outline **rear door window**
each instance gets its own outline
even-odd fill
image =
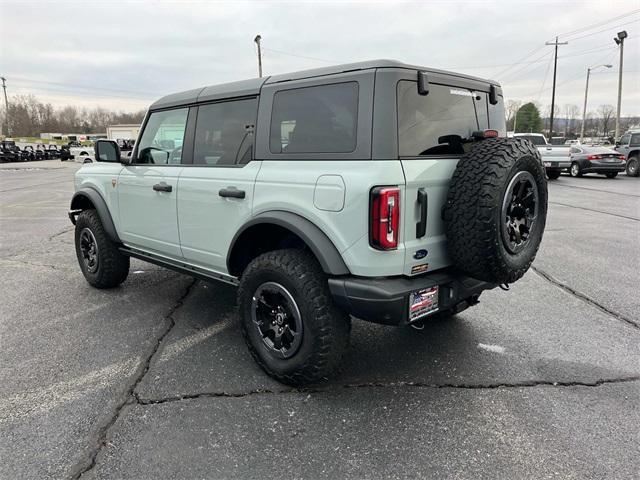
[[[425,96],[418,95],[416,81],[403,80],[398,83],[397,91],[399,156],[403,157],[418,156],[464,154],[463,140],[471,138],[471,134],[479,129],[474,102],[476,102],[473,92],[462,88],[431,84],[429,94]]]
[[[640,144],[640,134],[632,134],[631,137],[630,144],[632,145],[636,145]]]
[[[233,165],[250,161],[253,142],[253,133],[256,120],[257,108],[257,98],[202,105],[198,109],[194,148],[194,165]]]
[[[333,84],[307,87],[279,91],[274,94],[269,142],[270,152],[276,154],[303,153],[349,153],[356,150],[358,106],[358,82],[346,82]]]

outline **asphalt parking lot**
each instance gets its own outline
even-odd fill
[[[0,478],[457,478],[638,478],[640,463],[640,180],[622,175],[612,181],[601,176],[575,179],[564,176],[550,184],[550,210],[546,233],[533,269],[507,293],[497,289],[484,294],[480,305],[459,315],[455,320],[432,322],[421,332],[354,322],[351,349],[343,372],[324,387],[299,392],[270,380],[252,363],[234,320],[234,288],[201,282],[134,260],[128,280],[118,289],[97,291],[84,282],[75,258],[72,227],[66,215],[78,163],[45,162],[0,165],[0,289]]]

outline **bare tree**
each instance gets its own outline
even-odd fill
[[[577,129],[575,123],[575,121],[579,114],[579,109],[577,105],[571,104],[565,104],[563,108],[565,117],[565,130],[564,128],[565,137],[574,134]]]
[[[612,120],[615,113],[615,108],[611,105],[605,104],[607,105],[600,105],[598,109],[598,114],[600,118],[600,130],[604,136],[608,136],[612,125]]]
[[[517,112],[522,105],[521,101],[512,100],[508,100],[505,107],[505,113],[507,125],[507,130],[514,130],[515,126],[514,124]]]

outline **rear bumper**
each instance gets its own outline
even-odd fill
[[[601,173],[620,172],[624,172],[626,168],[626,164],[596,164],[590,163],[592,164],[585,165],[582,169],[582,173]]]
[[[482,291],[494,288],[498,285],[471,278],[449,269],[439,271],[413,278],[403,277],[368,278],[364,277],[335,277],[329,279],[329,288],[337,305],[352,316],[367,321],[390,325],[399,325],[408,324],[409,296],[411,292],[435,286],[439,287],[439,311],[450,310],[461,311],[477,302],[478,297]]]
[[[546,169],[549,170],[566,170],[570,168],[571,162],[570,160],[556,161],[549,161],[543,160],[543,164]]]

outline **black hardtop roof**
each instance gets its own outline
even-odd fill
[[[162,97],[151,105],[150,109],[155,109],[171,107],[206,101],[212,101],[224,98],[258,95],[263,85],[349,72],[380,68],[399,68],[424,71],[487,83],[499,86],[496,81],[490,80],[453,72],[408,64],[394,60],[381,59],[375,60],[338,65],[300,71],[215,85],[176,93]]]

